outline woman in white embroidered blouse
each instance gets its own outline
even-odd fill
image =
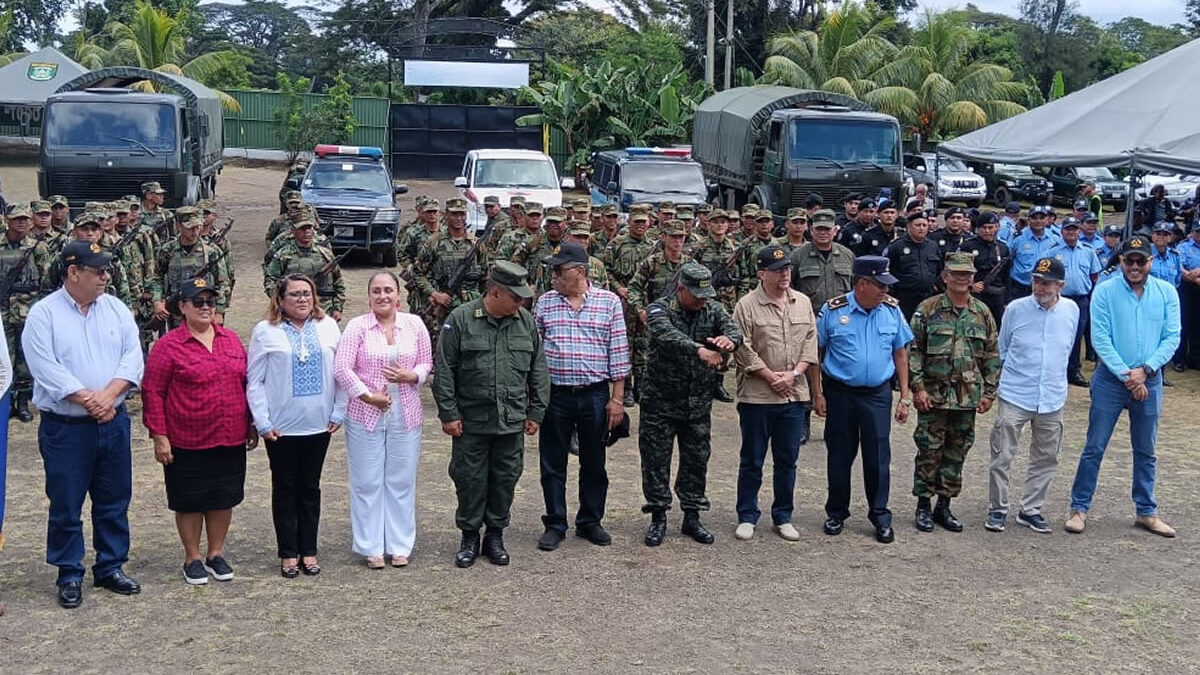
[[[274,287],[266,319],[254,327],[249,351],[247,395],[254,423],[266,445],[272,474],[272,513],[276,532],[281,576],[294,579],[302,570],[307,575],[319,574],[317,539],[321,497],[320,479],[331,434],[340,428],[345,415],[345,396],[334,383],[334,355],[341,335],[337,323],[320,309],[312,280],[300,274],[283,277]]]

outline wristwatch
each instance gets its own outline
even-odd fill
[[[1153,378],[1156,375],[1157,371],[1151,368],[1148,365],[1144,364],[1139,367],[1145,372],[1147,379]]]

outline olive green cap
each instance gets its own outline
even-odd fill
[[[489,279],[495,283],[505,286],[520,298],[533,298],[533,292],[527,282],[527,269],[516,263],[501,259],[493,264],[489,273]]]

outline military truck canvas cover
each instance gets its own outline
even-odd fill
[[[221,163],[224,139],[223,130],[223,112],[216,92],[195,80],[182,76],[137,68],[120,66],[87,72],[63,84],[57,89],[57,93],[85,90],[89,88],[126,88],[139,81],[148,80],[157,85],[159,90],[165,89],[183,98],[189,114],[188,124],[193,128],[192,137],[199,140],[202,145],[198,150],[200,166],[210,166]]]
[[[723,171],[749,178],[754,169],[753,159],[758,133],[774,111],[789,108],[803,108],[814,105],[838,105],[857,111],[873,111],[866,103],[838,94],[778,86],[752,86],[734,88],[719,92],[700,103],[695,114],[692,148],[693,157],[707,168],[718,167]]]
[[[63,84],[87,72],[85,68],[52,47],[47,47],[27,55],[0,69],[0,105],[9,105],[42,107],[47,97],[54,93]]]

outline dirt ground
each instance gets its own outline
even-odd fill
[[[228,671],[389,672],[919,672],[1200,672],[1196,524],[1200,519],[1200,460],[1194,450],[1200,419],[1192,417],[1200,377],[1191,372],[1171,375],[1159,437],[1158,499],[1163,513],[1181,534],[1169,541],[1133,529],[1127,421],[1121,421],[1105,464],[1087,534],[1071,537],[1060,529],[1086,426],[1088,392],[1072,387],[1064,452],[1046,511],[1056,532],[1041,536],[1012,523],[1005,534],[985,532],[987,437],[994,415],[982,416],[956,511],[968,526],[963,534],[917,532],[911,523],[912,423],[893,428],[892,503],[898,540],[888,547],[873,542],[857,475],[852,518],[841,537],[824,536],[825,454],[820,421],[799,460],[795,522],[803,538],[793,545],[772,535],[768,515],[750,543],[732,539],[739,439],[735,407],[716,404],[707,521],[718,536],[714,546],[702,546],[678,535],[679,511],[671,512],[669,540],[658,550],[644,547],[639,465],[635,439],[622,441],[609,452],[610,489],[606,525],[615,537],[612,547],[598,548],[571,536],[557,552],[543,553],[533,547],[541,531],[536,438],[527,443],[526,463],[506,537],[513,564],[501,569],[482,561],[467,571],[455,568],[454,491],[447,474],[449,447],[428,394],[418,497],[419,535],[410,568],[370,571],[351,553],[344,438],[336,435],[325,466],[321,576],[287,581],[277,574],[266,455],[261,449],[250,454],[245,502],[236,509],[226,552],[238,578],[191,588],[180,577],[182,554],[151,447],[135,420],[131,558],[126,570],[143,583],[142,595],[126,598],[86,586],[84,607],[68,613],[54,603],[54,570],[43,562],[47,504],[34,424],[10,426],[6,545],[0,557],[0,599],[8,608],[0,623],[0,672]],[[265,308],[260,269],[264,228],[276,209],[281,172],[275,167],[228,167],[219,182],[219,207],[238,221],[233,234],[238,281],[228,322],[245,340]],[[8,159],[0,169],[7,199],[30,199],[35,191],[34,169]],[[364,312],[369,260],[351,260],[346,269],[349,317]],[[409,212],[415,195],[452,196],[449,183],[413,183],[401,206]],[[769,486],[760,499],[769,513]],[[1023,476],[1023,456],[1012,473]]]

